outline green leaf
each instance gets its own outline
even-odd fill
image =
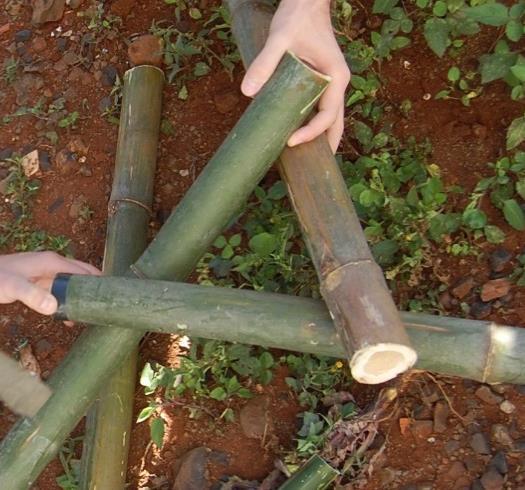
[[[286,196],[287,194],[287,188],[284,182],[280,181],[276,183],[269,189],[268,194],[268,198],[274,200],[279,200]]]
[[[521,179],[515,184],[516,190],[516,191],[520,196],[521,198],[525,200],[525,179]]]
[[[209,396],[213,399],[220,401],[226,400],[227,394],[223,387],[217,387],[210,392]]]
[[[393,240],[384,240],[372,246],[371,250],[374,257],[377,262],[381,265],[388,265],[392,263],[395,255],[399,251],[399,246],[397,242]]]
[[[510,18],[513,19],[519,19],[525,12],[525,4],[524,2],[520,2],[511,6],[509,13]]]
[[[353,124],[354,130],[354,134],[356,138],[362,145],[366,146],[370,144],[372,140],[373,134],[371,128],[361,121],[355,120]]]
[[[525,80],[525,64],[516,64],[509,69],[512,73],[519,81],[524,82]]]
[[[204,76],[205,75],[209,73],[210,69],[210,68],[206,63],[202,62],[198,62],[195,66],[193,72],[196,77]]]
[[[229,240],[229,244],[233,247],[238,247],[241,243],[241,234],[234,234]]]
[[[151,439],[156,445],[160,450],[163,445],[163,439],[165,431],[164,423],[163,419],[159,417],[153,420],[150,427],[150,435]]]
[[[217,248],[221,248],[222,249],[227,243],[227,241],[225,237],[221,235],[214,241],[213,246]]]
[[[376,14],[389,14],[392,9],[393,8],[397,5],[398,1],[399,0],[375,0],[373,6],[373,13]]]
[[[460,78],[461,75],[460,70],[458,67],[454,66],[450,68],[447,75],[448,80],[452,82],[457,82]]]
[[[140,379],[140,383],[142,386],[149,387],[151,386],[155,375],[155,371],[152,369],[151,365],[148,361],[144,367],[142,371]]]
[[[429,46],[439,57],[443,56],[450,42],[449,35],[450,29],[446,20],[438,18],[430,18],[425,22],[424,31],[424,36]]]
[[[444,17],[447,13],[447,3],[441,0],[439,0],[434,4],[432,12],[435,16],[440,17]]]
[[[188,96],[188,90],[186,86],[187,85],[183,85],[179,91],[178,94],[178,98],[181,100],[187,100]]]
[[[157,407],[149,406],[142,409],[137,418],[137,424],[146,420],[155,412],[156,408]]]
[[[496,244],[502,243],[505,239],[505,235],[503,231],[499,227],[492,225],[487,225],[484,229],[484,233],[486,238],[489,243]]]
[[[189,9],[189,14],[192,19],[197,20],[201,19],[202,18],[202,14],[200,10],[197,8],[192,7],[192,8]]]
[[[462,219],[465,225],[474,230],[481,229],[485,227],[487,223],[487,218],[486,214],[482,211],[478,209],[467,209],[463,212]]]
[[[259,362],[260,362],[262,367],[266,369],[270,368],[274,365],[274,361],[273,357],[270,352],[263,352],[259,358]]]
[[[395,37],[394,37],[391,43],[391,49],[394,50],[401,49],[411,44],[409,43],[411,42],[409,38],[405,36],[397,36]]]
[[[503,213],[507,221],[511,226],[517,230],[521,231],[525,230],[525,215],[523,211],[520,206],[515,199],[507,199],[503,204]]]
[[[510,125],[507,131],[506,140],[506,146],[507,150],[512,150],[520,144],[525,140],[525,116],[514,119]]]
[[[509,40],[514,42],[518,42],[523,34],[524,30],[523,25],[520,21],[516,20],[510,20],[507,24],[505,29],[506,35]]]
[[[484,84],[488,83],[492,81],[506,77],[509,73],[511,68],[515,63],[517,58],[517,54],[508,52],[506,53],[497,53],[484,55],[479,58],[480,64],[481,82]]]
[[[446,90],[446,89],[440,91],[433,97],[437,100],[442,99],[446,99],[450,94],[450,90]]]
[[[416,4],[419,8],[423,9],[427,7],[429,3],[429,0],[416,0]]]
[[[508,8],[504,5],[499,3],[487,3],[482,5],[466,8],[463,10],[467,16],[469,18],[486,25],[495,26],[502,26],[506,24],[509,18]]]
[[[257,235],[253,236],[249,242],[250,248],[257,254],[262,257],[268,256],[275,251],[278,245],[278,242],[275,236],[266,232],[264,232]]]

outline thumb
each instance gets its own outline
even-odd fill
[[[257,57],[252,63],[248,69],[243,79],[241,86],[241,90],[244,95],[250,97],[255,96],[272,75],[280,61],[286,50],[284,44],[274,38],[270,37],[262,50]]]
[[[52,315],[57,309],[57,301],[49,292],[25,279],[20,277],[12,277],[8,282],[6,289],[7,296],[13,301],[19,300],[20,301],[30,308],[44,315]]]

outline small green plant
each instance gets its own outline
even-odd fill
[[[19,65],[19,60],[12,57],[5,60],[4,65],[4,71],[3,78],[7,84],[11,84],[15,81]]]
[[[77,122],[79,118],[79,113],[76,111],[69,113],[64,117],[58,121],[58,127],[63,128],[67,128],[74,127]]]
[[[442,90],[435,95],[435,99],[456,99],[461,101],[464,106],[469,106],[472,100],[480,95],[482,91],[482,86],[477,87],[472,85],[477,76],[477,72],[471,71],[462,74],[460,70],[457,66],[452,66],[447,73],[447,78],[449,82],[447,89]]]
[[[384,59],[390,59],[392,51],[404,48],[410,44],[410,38],[401,34],[408,34],[412,32],[413,26],[413,22],[408,16],[404,8],[399,6],[397,0],[375,0],[373,6],[372,14],[382,14],[390,17],[382,23],[380,32],[374,31],[371,32],[371,42],[375,52],[376,56],[379,60]]]
[[[96,3],[94,10],[91,11],[91,15],[88,21],[88,29],[93,31],[98,34],[114,29],[118,26],[122,24],[121,18],[117,16],[109,14],[106,14],[104,2],[102,1]]]
[[[75,438],[68,438],[65,442],[59,453],[59,459],[62,465],[64,472],[64,474],[56,478],[56,482],[61,489],[66,490],[78,490],[80,487],[80,460],[77,456],[82,443],[83,437],[79,437]]]

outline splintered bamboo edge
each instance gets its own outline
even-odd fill
[[[410,347],[405,345],[392,343],[381,343],[363,348],[354,353],[350,361],[350,368],[354,379],[360,383],[367,384],[379,384],[390,380],[411,368],[415,363],[417,359],[416,351]]]

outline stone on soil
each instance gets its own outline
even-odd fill
[[[234,110],[237,106],[239,102],[239,98],[237,94],[233,92],[225,92],[227,93],[216,94],[214,97],[214,103],[216,108],[218,112],[222,114],[226,114]]]
[[[481,299],[485,302],[500,298],[506,295],[510,291],[511,285],[510,281],[504,277],[499,279],[495,279],[487,282],[482,286],[481,295]]]
[[[210,488],[210,483],[208,480],[208,475],[207,466],[211,452],[211,450],[205,447],[199,447],[191,450],[183,456],[182,460],[178,462],[178,468],[175,467],[176,477],[171,490],[204,490]]]
[[[503,488],[504,480],[503,476],[499,472],[492,468],[485,472],[481,478],[481,482],[483,486],[484,490],[499,490]]]
[[[490,267],[493,272],[502,272],[505,268],[508,263],[513,259],[513,254],[503,247],[499,247],[493,251],[490,255],[489,260]]]
[[[496,469],[500,474],[504,475],[508,473],[508,464],[504,452],[500,450],[496,454],[492,459],[489,464],[489,466]]]
[[[410,428],[411,432],[416,438],[425,439],[431,435],[433,431],[433,422],[430,420],[415,420],[412,424]]]
[[[506,400],[502,402],[499,407],[501,411],[507,414],[510,414],[514,412],[516,408],[514,404],[507,400]]]
[[[487,318],[490,314],[493,306],[489,303],[487,303],[477,300],[471,306],[469,310],[469,314],[475,319],[480,320]]]
[[[477,453],[486,455],[490,454],[490,446],[484,434],[479,432],[472,435],[469,443],[472,449]]]
[[[500,445],[507,447],[511,447],[515,444],[511,436],[507,427],[501,424],[493,424],[491,432],[491,437],[494,442]]]
[[[42,24],[48,22],[58,21],[62,18],[65,6],[65,0],[34,0],[33,3],[32,23],[36,25]]]
[[[447,420],[449,412],[449,409],[447,404],[443,402],[437,402],[434,408],[434,432],[441,433],[446,431],[447,427]]]
[[[262,396],[250,399],[240,412],[240,421],[241,427],[245,435],[250,438],[261,439],[269,432],[270,421],[268,415],[269,398]]]
[[[486,403],[490,405],[495,405],[502,402],[503,398],[497,395],[487,386],[483,385],[476,390],[475,395],[481,400]]]
[[[458,299],[462,299],[466,297],[475,286],[474,278],[469,276],[461,279],[455,283],[451,290],[451,294]]]

